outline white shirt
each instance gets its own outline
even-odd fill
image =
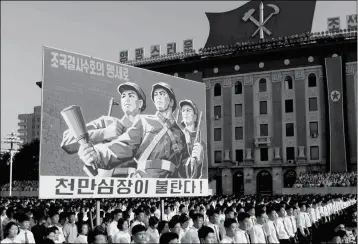
[[[218,226],[209,222],[207,225],[209,227],[213,229],[214,231],[215,238],[214,243],[219,243],[220,241],[220,231]]]
[[[107,232],[108,236],[113,236],[120,231],[119,230],[117,227],[118,223],[118,222],[114,220],[108,225],[107,230]]]
[[[283,220],[282,218],[279,218],[275,220],[274,225],[276,229],[279,241],[280,240],[282,240],[289,239],[289,235],[286,230],[284,225]]]
[[[293,216],[289,216],[292,224],[293,232],[296,233],[297,232],[297,228],[296,217],[292,215]]]
[[[20,233],[15,237],[22,243],[26,243],[26,240],[25,233],[26,231],[28,242],[29,243],[36,243],[32,232],[28,230],[26,230],[20,229]]]
[[[263,226],[259,224],[256,224],[248,231],[251,239],[251,243],[266,243],[266,235],[264,231]]]
[[[311,223],[313,223],[317,222],[315,211],[312,207],[309,212],[309,216],[310,216]]]
[[[283,223],[286,228],[286,232],[287,231],[289,236],[292,237],[296,236],[295,235],[293,228],[292,223],[290,216],[287,216],[283,218]]]
[[[21,243],[19,239],[18,240],[16,236],[14,239],[15,240],[12,240],[8,238],[6,238],[0,242],[1,243]]]
[[[147,236],[147,243],[159,243],[159,233],[157,229],[153,229],[150,227],[149,227],[146,232]]]
[[[88,243],[87,238],[87,236],[80,234],[76,239],[74,243]]]
[[[312,224],[308,213],[306,212],[305,211],[304,215],[306,226],[307,227],[312,227]]]
[[[247,232],[242,230],[243,229],[238,228],[238,229],[235,234],[235,238],[234,239],[236,243],[250,243],[250,241],[249,236]]]
[[[220,243],[235,244],[236,243],[234,239],[235,238],[228,237],[226,234],[221,241],[220,242]]]
[[[124,231],[120,231],[116,233],[113,238],[113,243],[130,243],[131,239],[131,237],[129,233]]]
[[[319,220],[321,217],[319,209],[319,207],[316,207],[315,212],[316,219]]]
[[[265,225],[264,223],[264,230],[267,235],[268,239],[270,243],[279,243],[278,236],[277,238],[277,234],[274,224],[273,226],[273,221],[269,220]]]
[[[200,243],[200,241],[198,235],[198,229],[194,228],[196,227],[191,227],[184,235],[181,239],[181,243]]]

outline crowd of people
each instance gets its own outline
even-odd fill
[[[331,241],[335,243],[356,243],[356,221],[353,216],[357,213],[356,200],[356,195],[286,195],[282,196],[246,196],[242,198],[234,196],[216,196],[183,198],[165,198],[162,213],[159,199],[154,198],[138,199],[102,199],[100,215],[96,216],[96,200],[92,199],[52,200],[42,200],[35,198],[0,198],[1,231],[2,243],[151,243],[158,243],[162,244],[175,243],[288,243],[286,244]],[[95,226],[98,217],[100,225]]]
[[[38,181],[13,181],[12,186],[12,190],[15,191],[38,191]],[[9,191],[10,187],[9,183],[8,183],[6,184],[5,184],[0,187],[1,191]]]
[[[357,172],[353,171],[352,172],[340,173],[316,173],[314,174],[302,173],[296,180],[294,187],[298,188],[303,187],[346,187],[357,186]]]

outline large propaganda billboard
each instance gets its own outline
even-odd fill
[[[114,198],[143,197],[195,196],[208,195],[208,169],[206,143],[205,84],[100,59],[47,47],[43,47],[42,114],[40,160],[40,175],[39,198]]]

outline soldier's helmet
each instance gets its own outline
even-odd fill
[[[198,111],[197,107],[193,101],[188,99],[187,99],[180,101],[179,104],[179,106],[181,110],[184,105],[188,105],[188,106],[192,107],[192,108],[194,112],[194,114],[198,115]],[[196,126],[198,118],[197,116],[195,123],[195,127]],[[184,126],[184,122],[182,122],[183,127]]]
[[[176,98],[173,90],[169,84],[162,82],[158,82],[160,83],[157,83],[152,86],[152,90],[151,95],[153,103],[154,101],[154,91],[159,88],[161,88],[165,90],[173,101],[173,105],[172,110],[174,112],[176,110],[177,104]]]
[[[146,96],[142,89],[135,83],[131,82],[126,82],[124,83],[119,85],[117,91],[118,89],[118,93],[121,94],[126,90],[132,90],[136,91],[137,95],[138,95],[139,99],[143,100],[143,105],[141,109],[141,113],[142,112],[146,109]]]

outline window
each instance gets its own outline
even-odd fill
[[[260,124],[260,136],[268,136],[268,124]]]
[[[294,124],[292,123],[287,123],[286,126],[286,137],[293,137],[294,135]]]
[[[221,141],[221,128],[214,128],[214,141]]]
[[[287,100],[285,100],[285,113],[292,113],[293,111],[293,100],[291,99]]]
[[[268,161],[268,148],[260,148],[260,161]]]
[[[32,129],[35,129],[35,125],[32,125]]]
[[[286,150],[286,154],[287,160],[294,160],[295,158],[295,148],[293,147],[287,147]]]
[[[308,80],[308,87],[316,87],[317,85],[316,79],[316,75],[312,73],[310,75],[309,73]]]
[[[242,83],[239,81],[238,80],[235,84],[235,94],[242,94]]]
[[[39,136],[39,132],[37,132],[37,136]]]
[[[267,114],[267,101],[260,101],[260,114]]]
[[[235,140],[243,140],[243,127],[235,127]]]
[[[317,105],[317,98],[309,98],[309,111],[316,111],[318,110]]]
[[[316,134],[317,136],[318,134],[318,122],[310,122],[309,125],[310,131],[310,135]]]
[[[259,80],[259,92],[266,92],[267,90],[267,86],[266,79],[262,78]]]
[[[288,90],[292,90],[293,88],[293,82],[291,77],[290,76],[286,76],[285,81],[284,79],[285,83],[285,89]]]
[[[221,163],[222,159],[222,151],[214,151],[215,164],[216,163]]]
[[[216,83],[214,87],[214,96],[221,96],[221,85],[218,83]]]
[[[38,124],[37,128],[40,129],[40,126]]]
[[[235,117],[242,117],[242,104],[235,104]]]
[[[221,118],[221,106],[214,106],[214,116],[220,118]]]
[[[37,118],[37,122],[40,122],[40,118]]]
[[[244,157],[243,152],[243,150],[242,149],[238,149],[237,151],[236,149],[236,161],[239,162],[243,162]]]
[[[319,158],[319,147],[317,146],[311,146],[310,149],[310,159],[313,160],[318,160]]]

